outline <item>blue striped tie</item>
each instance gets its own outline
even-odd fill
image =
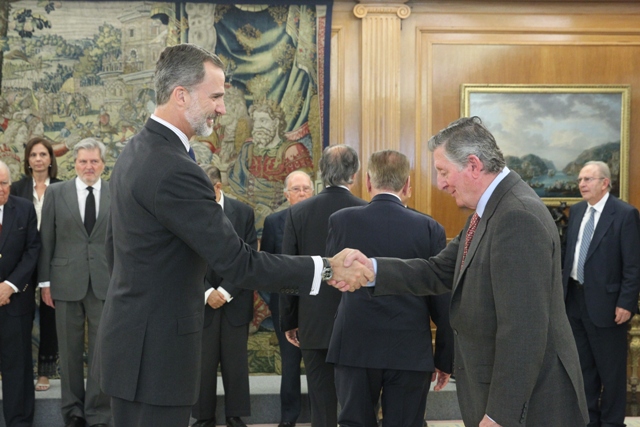
[[[584,266],[586,259],[591,240],[593,235],[594,229],[594,216],[595,210],[592,206],[590,209],[590,215],[588,220],[584,228],[581,243],[578,261],[577,270],[578,282],[584,285]]]
[[[196,161],[196,157],[195,156],[194,150],[190,147],[188,153],[190,157],[191,157],[194,162]]]

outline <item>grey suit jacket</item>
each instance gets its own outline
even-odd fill
[[[110,210],[109,183],[103,180],[101,185],[99,211],[92,233],[88,235],[84,226],[79,208],[75,179],[68,181],[51,184],[47,190],[43,205],[40,231],[42,242],[42,247],[38,263],[38,282],[51,281],[51,295],[54,300],[71,301],[81,300],[86,294],[90,282],[96,296],[100,299],[105,299],[109,282],[109,274],[106,262],[104,242],[106,234],[106,228]]]
[[[478,226],[462,269],[460,265],[468,223],[460,234],[438,255],[428,260],[408,260],[379,259],[375,294],[395,294],[407,292],[422,295],[452,291],[450,317],[455,337],[455,369],[458,394],[463,420],[466,425],[478,425],[485,413],[502,426],[585,426],[588,421],[581,371],[574,339],[565,313],[561,271],[561,246],[556,226],[547,209],[536,194],[515,172],[511,172],[496,188],[489,200]],[[577,400],[582,416],[567,409]],[[557,393],[557,390],[572,390],[568,393]]]
[[[242,282],[243,286],[272,292],[309,293],[314,273],[314,263],[310,257],[289,257],[257,252],[239,238],[215,199],[213,187],[205,173],[189,156],[178,136],[166,127],[150,118],[141,131],[124,148],[113,169],[110,184],[112,208],[107,236],[107,257],[112,274],[98,334],[94,367],[100,379],[101,388],[106,394],[126,400],[166,406],[189,406],[195,404],[200,386],[201,347],[203,322],[203,283],[207,266],[232,283]]]

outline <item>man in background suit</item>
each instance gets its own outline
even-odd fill
[[[40,239],[38,234],[36,213],[32,202],[10,195],[10,170],[4,162],[0,161],[0,351],[4,421],[8,427],[32,427],[35,399],[33,383],[33,370],[31,352],[31,333],[35,302],[34,296],[35,284],[32,280],[32,274],[35,269],[40,249]]]
[[[215,271],[209,268],[204,283],[204,325],[202,339],[202,361],[200,390],[198,400],[192,410],[192,416],[198,420],[191,427],[216,427],[217,369],[220,363],[225,399],[225,414],[227,427],[246,427],[240,416],[251,416],[248,358],[247,344],[249,333],[248,326],[253,317],[253,291],[240,288],[241,283],[234,284],[217,275]],[[217,200],[239,237],[253,249],[257,249],[257,237],[253,209],[245,203],[223,196],[220,170],[212,165],[205,165],[203,169],[213,185]]]
[[[556,226],[548,210],[537,195],[515,172],[509,171],[494,138],[477,117],[458,119],[429,140],[429,148],[433,153],[438,186],[452,195],[459,207],[465,207],[476,211],[462,231],[440,254],[427,260],[407,260],[376,258],[377,265],[357,251],[344,250],[334,261],[344,257],[347,267],[354,258],[377,270],[375,295],[395,295],[409,292],[418,295],[443,293],[451,290],[450,320],[455,336],[455,371],[459,403],[464,423],[469,426],[545,426],[584,427],[588,418],[577,351],[563,303],[560,241]],[[345,290],[358,288],[344,285],[338,280],[336,285]]]
[[[157,61],[154,80],[157,108],[141,131],[127,143],[114,167],[110,182],[112,209],[107,236],[107,258],[112,274],[99,331],[95,365],[102,389],[110,396],[115,427],[174,427],[188,424],[192,406],[196,403],[200,383],[203,312],[202,291],[207,265],[221,277],[249,288],[277,292],[310,294],[319,292],[322,276],[327,277],[336,262],[318,257],[291,257],[256,252],[241,240],[217,203],[211,182],[190,155],[190,139],[196,135],[207,136],[212,133],[215,118],[224,113],[224,65],[218,57],[192,44],[181,44],[165,48]],[[360,264],[354,273],[343,270],[335,273],[339,278],[362,283],[374,278],[369,269]]]
[[[590,419],[589,427],[624,427],[626,396],[627,329],[629,320],[638,312],[638,297],[640,286],[640,224],[638,210],[610,194],[611,178],[609,167],[603,162],[587,162],[578,175],[578,185],[584,201],[571,206],[567,234],[567,241],[563,275],[567,312],[579,353]]]
[[[334,427],[337,423],[337,402],[332,365],[325,362],[335,315],[341,296],[340,292],[333,288],[323,287],[318,295],[311,298],[306,295],[294,296],[280,295],[280,314],[281,326],[289,341],[301,348],[306,371],[311,409],[311,422],[314,427]],[[358,156],[354,149],[345,145],[336,145],[325,148],[319,165],[323,183],[326,188],[319,194],[288,209],[282,246],[283,253],[295,255],[325,255],[329,216],[335,212],[346,207],[366,205],[365,201],[351,194],[350,190],[354,183],[359,167]]]
[[[85,392],[84,367],[85,325],[88,332],[88,367],[92,366],[96,337],[109,282],[104,243],[110,208],[109,184],[100,178],[105,166],[105,146],[98,140],[87,138],[75,145],[74,152],[77,179],[49,185],[43,205],[41,225],[42,248],[38,264],[38,274],[43,301],[56,309],[56,325],[59,347],[61,382],[61,411],[66,427],[84,427],[86,422],[90,426],[106,426],[111,420],[109,398],[102,393],[96,379],[88,374]]]
[[[336,388],[341,409],[338,419],[339,426],[377,427],[376,406],[382,391],[383,425],[397,427],[422,427],[430,381],[437,371],[438,382],[435,389],[439,390],[447,384],[452,371],[453,357],[453,332],[449,324],[449,294],[425,297],[408,295],[373,297],[373,287],[356,292],[343,294],[337,313],[326,362],[334,363]],[[358,249],[368,256],[392,256],[402,258],[428,258],[440,252],[446,244],[444,228],[430,217],[403,207],[402,197],[408,193],[410,184],[410,165],[407,157],[397,151],[387,150],[373,153],[368,163],[367,188],[373,200],[366,206],[341,209],[330,217],[327,244],[327,255],[332,255],[347,247]],[[430,317],[437,326],[435,364],[430,325]]]
[[[275,331],[279,344],[281,359],[281,383],[280,390],[281,412],[281,420],[278,427],[294,427],[301,410],[301,384],[300,380],[301,370],[300,364],[302,359],[301,350],[287,340],[280,326],[279,294],[271,293],[269,300],[269,308],[271,312]],[[260,246],[262,251],[277,254],[282,253],[282,242],[287,210],[281,210],[266,217]],[[291,207],[312,196],[314,191],[311,179],[305,171],[294,171],[287,176],[284,183],[285,188],[284,194]]]

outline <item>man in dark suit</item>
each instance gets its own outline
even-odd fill
[[[36,213],[32,202],[10,195],[10,170],[4,162],[0,161],[0,351],[4,421],[8,427],[32,427],[35,399],[33,383],[33,370],[31,354],[31,333],[35,302],[34,296],[35,284],[32,280],[32,273],[36,267],[40,246],[40,239],[38,234]]]
[[[300,380],[301,370],[300,364],[302,359],[301,350],[287,340],[280,326],[279,294],[271,293],[268,303],[279,345],[281,360],[281,383],[280,390],[281,412],[281,420],[278,427],[294,427],[301,410],[301,384]],[[287,210],[282,210],[269,215],[265,219],[261,243],[261,251],[277,254],[282,253],[282,242]],[[311,179],[305,171],[294,171],[287,176],[284,183],[285,188],[284,194],[291,207],[312,196],[314,191]]]
[[[609,194],[611,179],[610,169],[605,162],[587,162],[578,175],[578,183],[584,201],[573,205],[570,210],[563,275],[567,312],[579,353],[590,419],[589,427],[624,427],[626,401],[627,331],[629,319],[638,312],[638,296],[640,288],[640,221],[637,209]]]
[[[369,288],[356,292],[343,294],[337,313],[329,347],[327,361],[335,364],[336,389],[341,409],[338,419],[339,426],[377,427],[376,406],[382,391],[383,425],[398,427],[422,427],[428,393],[432,374],[437,374],[438,381],[434,390],[439,390],[447,384],[452,371],[453,357],[453,332],[449,324],[449,294],[425,297],[406,295],[373,297],[373,289]],[[332,255],[347,247],[358,249],[368,256],[392,256],[400,258],[428,258],[440,252],[446,244],[444,228],[430,217],[404,207],[401,197],[410,190],[410,165],[407,157],[397,151],[387,150],[373,153],[368,163],[367,188],[373,200],[366,206],[341,209],[330,217],[327,244],[327,255]],[[437,326],[435,364],[430,325],[430,317]]]
[[[224,113],[224,66],[218,57],[194,45],[181,44],[166,48],[159,56],[155,73],[156,109],[141,131],[131,139],[118,158],[111,176],[112,211],[107,234],[107,258],[112,274],[99,332],[95,366],[102,389],[110,396],[115,427],[132,427],[136,426],[173,427],[188,424],[189,415],[198,395],[201,369],[201,348],[204,305],[202,300],[203,282],[208,266],[231,283],[242,283],[244,287],[289,293],[318,293],[322,275],[328,277],[331,266],[337,266],[336,260],[323,260],[319,257],[289,257],[256,252],[239,238],[218,204],[210,180],[190,155],[190,137],[211,135],[215,118]],[[356,273],[342,272],[360,283],[374,276],[360,265]]]
[[[285,332],[288,340],[301,348],[306,371],[311,409],[311,422],[313,426],[322,427],[335,426],[337,422],[337,400],[333,372],[333,365],[325,362],[335,315],[341,296],[340,292],[330,287],[323,287],[318,295],[312,298],[307,295],[294,296],[280,295],[280,312],[281,327]],[[350,189],[354,184],[355,176],[359,169],[359,162],[357,154],[353,148],[343,145],[335,145],[326,148],[319,163],[323,183],[326,188],[316,196],[301,202],[287,210],[287,216],[282,246],[283,253],[295,255],[325,255],[329,216],[337,211],[346,207],[366,205],[365,201],[351,194]]]
[[[225,409],[226,423],[228,427],[247,427],[240,417],[251,415],[247,342],[249,334],[248,326],[253,317],[253,291],[240,288],[241,283],[234,284],[217,275],[215,271],[209,268],[204,283],[205,295],[204,324],[202,342],[202,360],[200,393],[197,401],[192,410],[192,416],[198,420],[191,427],[216,427],[215,417],[217,390],[217,369],[220,364],[225,397]],[[203,169],[212,183],[218,202],[240,238],[253,249],[257,249],[257,237],[253,209],[246,204],[225,196],[222,190],[221,175],[219,169],[212,165],[205,165]]]
[[[77,179],[49,185],[43,205],[41,227],[42,248],[38,264],[38,275],[43,301],[56,309],[56,326],[59,346],[61,381],[61,409],[64,422],[69,427],[85,427],[85,422],[92,426],[106,426],[111,420],[109,401],[92,375],[88,375],[85,390],[84,367],[85,327],[88,332],[88,367],[92,366],[96,337],[109,282],[104,243],[110,208],[109,184],[100,178],[105,166],[105,146],[98,140],[86,138],[74,146],[74,156]]]
[[[452,194],[458,206],[476,210],[462,231],[440,254],[427,260],[406,260],[378,258],[375,296],[408,293],[423,295],[451,291],[450,321],[455,334],[455,371],[460,408],[465,425],[485,427],[502,425],[584,427],[588,419],[581,371],[576,347],[563,303],[560,241],[556,226],[547,208],[533,190],[515,173],[506,168],[504,158],[493,137],[477,117],[459,119],[430,139],[439,188]],[[374,269],[373,263],[357,251],[346,250],[334,258],[334,264],[344,256],[346,266],[354,258]]]

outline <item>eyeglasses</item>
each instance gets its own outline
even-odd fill
[[[602,177],[598,178],[592,177],[582,177],[584,178],[579,178],[577,179],[577,183],[580,184],[581,182],[585,182],[587,184],[594,180],[602,180],[606,178]]]
[[[308,186],[298,187],[300,186],[297,186],[290,188],[286,191],[290,192],[297,193],[305,192],[303,193],[309,193],[313,191],[314,190],[310,187]]]

